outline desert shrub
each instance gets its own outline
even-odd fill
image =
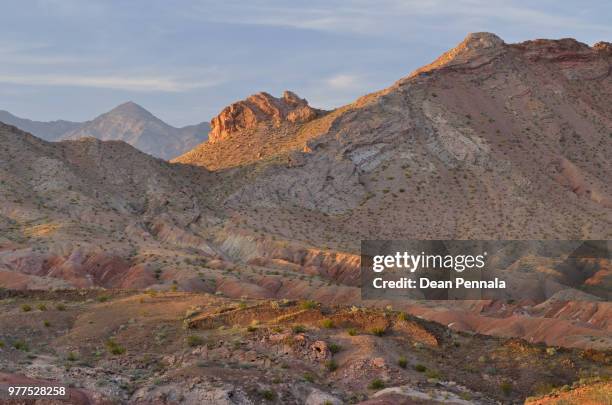
[[[97,297],[97,301],[103,303],[103,302],[107,302],[109,300],[109,296],[105,295],[104,295]]]
[[[48,327],[47,328],[51,326],[51,323],[47,320],[43,321],[43,323],[44,327]]]
[[[397,320],[400,321],[407,321],[408,319],[408,315],[404,312],[400,312],[397,317]]]
[[[385,387],[385,386],[384,382],[380,379],[377,378],[373,380],[372,381],[369,385],[368,388],[375,390],[379,390]]]
[[[371,333],[376,336],[382,336],[385,334],[386,330],[384,327],[374,327],[371,329]]]
[[[21,340],[18,340],[13,342],[13,347],[18,350],[24,351],[25,352],[29,351],[29,347],[27,343]]]
[[[200,336],[194,335],[190,335],[186,337],[186,342],[189,347],[196,347],[201,345],[205,342],[204,341]]]
[[[304,333],[306,331],[306,327],[304,325],[298,324],[300,325],[295,325],[292,327],[292,331],[295,333]]]
[[[275,400],[276,398],[276,394],[274,391],[267,389],[261,392],[262,397],[266,400],[271,401]]]
[[[41,311],[46,311],[47,309],[46,305],[44,303],[40,303],[37,305],[37,309]]]
[[[29,312],[33,309],[32,308],[29,304],[25,304],[21,305],[21,310],[24,312]]]
[[[437,370],[433,369],[428,369],[425,373],[428,378],[440,379],[441,375]]]
[[[66,306],[62,303],[58,303],[58,305],[57,303],[55,307],[56,309],[56,310],[60,311],[64,311],[66,310]]]
[[[332,359],[325,362],[325,368],[330,371],[335,371],[338,367],[337,363]]]
[[[338,344],[333,343],[329,345],[329,349],[332,354],[335,354],[341,351],[342,350],[342,346]]]
[[[73,362],[77,360],[78,358],[77,354],[74,352],[69,352],[67,356],[67,360],[71,362]]]
[[[424,372],[426,371],[426,367],[424,365],[420,364],[416,364],[414,367],[414,369],[418,372]]]
[[[312,373],[308,372],[305,372],[303,376],[304,380],[310,383],[313,383],[315,379],[315,377]]]
[[[318,305],[316,301],[310,300],[306,300],[301,303],[301,308],[305,310],[318,308],[317,307]]]
[[[350,336],[354,336],[358,334],[358,332],[356,328],[349,328],[348,327],[347,332]]]
[[[114,355],[120,355],[124,353],[125,353],[126,349],[120,345],[115,341],[111,338],[106,341],[106,346],[109,352]]]
[[[401,356],[398,360],[398,366],[405,369],[407,366],[407,359],[403,356]]]
[[[500,384],[500,388],[503,394],[507,396],[512,392],[512,385],[510,382],[506,381],[505,381]]]
[[[334,327],[334,324],[332,320],[330,319],[325,319],[321,321],[321,325],[324,329],[325,328],[329,329]]]

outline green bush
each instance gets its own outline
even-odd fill
[[[41,311],[46,311],[47,309],[46,305],[44,303],[40,303],[37,305],[37,309]]]
[[[21,310],[24,312],[29,312],[33,309],[32,308],[29,304],[25,304],[21,305]]]
[[[292,327],[292,331],[295,333],[304,333],[306,331],[306,327],[303,325],[295,325]]]
[[[66,306],[62,303],[57,303],[59,304],[56,304],[55,308],[59,311],[64,311],[66,310]]]
[[[266,400],[271,401],[275,400],[276,398],[276,393],[273,391],[268,389],[261,392],[262,397]]]
[[[371,333],[375,335],[380,337],[384,335],[386,333],[386,329],[383,327],[375,327],[371,329]]]
[[[507,396],[511,394],[512,390],[512,384],[509,382],[505,381],[500,384],[500,388],[503,394]]]
[[[189,347],[194,347],[201,346],[204,342],[204,341],[200,336],[194,335],[190,335],[186,337],[186,342]]]
[[[337,363],[333,360],[328,360],[330,361],[326,361],[325,364],[326,369],[333,372],[334,371],[335,371],[338,367]]]
[[[316,301],[310,300],[306,300],[301,303],[301,308],[305,310],[317,308],[318,304]]]
[[[368,388],[375,390],[379,390],[385,387],[385,386],[384,382],[380,379],[376,378],[369,384]]]
[[[25,352],[29,351],[29,347],[27,343],[21,340],[18,340],[13,342],[13,347],[18,350],[24,351]]]
[[[120,355],[124,353],[125,353],[126,349],[120,345],[111,338],[111,339],[107,340],[106,342],[106,346],[109,352],[114,355]]]
[[[349,328],[348,327],[347,332],[350,336],[354,336],[358,334],[358,332],[356,328]]]
[[[321,321],[321,325],[324,329],[325,328],[329,329],[334,327],[334,324],[332,320],[330,319],[325,319]]]
[[[426,371],[426,367],[424,365],[420,364],[416,364],[414,367],[414,369],[418,372],[424,372]]]
[[[398,366],[405,369],[407,366],[407,359],[403,356],[401,356],[398,360]]]
[[[342,350],[342,346],[338,344],[333,343],[329,345],[329,349],[332,354],[335,354],[341,351]]]

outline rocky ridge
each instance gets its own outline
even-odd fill
[[[221,141],[233,135],[234,133],[255,128],[259,125],[266,124],[276,127],[280,126],[282,122],[299,123],[307,122],[321,115],[322,111],[310,107],[305,99],[301,99],[294,93],[286,90],[280,98],[276,98],[265,92],[252,95],[246,99],[232,104],[222,110],[220,114],[211,120],[210,142],[213,143]]]

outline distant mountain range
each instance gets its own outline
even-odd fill
[[[94,137],[101,140],[121,140],[148,154],[165,159],[170,159],[178,156],[192,149],[201,143],[207,140],[210,127],[209,123],[205,122],[180,128],[173,127],[164,122],[136,103],[126,102],[90,121],[81,123],[62,120],[45,122],[26,119],[18,117],[7,111],[0,111],[0,121],[17,127],[47,141],[73,140],[85,137]]]

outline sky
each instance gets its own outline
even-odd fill
[[[79,121],[91,119],[125,101],[135,101],[171,125],[182,126],[210,120],[227,105],[257,92],[266,91],[278,97],[287,88],[308,100],[315,107],[330,109],[350,102],[362,95],[384,88],[458,44],[469,32],[492,31],[509,43],[531,39],[572,37],[591,45],[599,40],[612,41],[612,3],[608,0],[593,1],[437,0],[292,0],[286,1],[122,0],[0,0],[0,108],[22,117],[38,120],[65,119]]]

